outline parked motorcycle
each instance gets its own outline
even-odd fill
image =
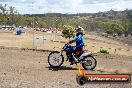
[[[78,51],[74,53],[72,53],[72,56],[73,60],[77,59],[78,61],[73,64],[76,64],[77,66],[77,63],[80,63],[85,70],[92,70],[96,67],[97,63],[96,59],[95,59],[93,54],[89,51],[85,50],[81,51]],[[54,68],[58,68],[62,65],[64,61],[64,57],[63,52],[65,51],[66,53],[66,49],[70,46],[72,46],[68,43],[66,43],[61,50],[62,51],[53,51],[49,54],[48,58],[48,62],[50,66],[50,67]],[[68,61],[70,58],[67,57],[66,61]]]

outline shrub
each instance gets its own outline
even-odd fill
[[[70,38],[69,39],[73,37],[75,37],[75,30],[73,26],[68,25],[64,25],[63,28],[64,30],[62,32],[63,35],[62,36],[66,38]]]
[[[108,50],[102,49],[100,49],[100,53],[107,54],[109,54]]]

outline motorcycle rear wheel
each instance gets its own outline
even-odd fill
[[[95,68],[97,64],[97,63],[96,59],[92,56],[86,56],[88,57],[84,57],[84,63],[82,63],[82,67],[86,70],[91,70],[95,69]]]

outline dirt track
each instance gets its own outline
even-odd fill
[[[64,63],[62,67],[57,71],[51,71],[47,62],[47,57],[49,53],[47,52],[43,52],[23,50],[14,50],[0,49],[0,88],[132,88],[132,82],[129,84],[87,84],[83,86],[79,86],[76,82],[76,75],[77,71],[76,66],[70,66],[69,63]],[[100,55],[96,57],[98,62],[97,69],[96,67],[95,71],[88,71],[88,73],[98,73],[102,74],[107,73],[109,74],[114,73],[128,73],[132,74],[132,57],[125,56],[105,55]]]

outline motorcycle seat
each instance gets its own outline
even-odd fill
[[[82,49],[81,51],[77,51],[76,50],[75,55],[80,56],[82,55],[84,51]]]

